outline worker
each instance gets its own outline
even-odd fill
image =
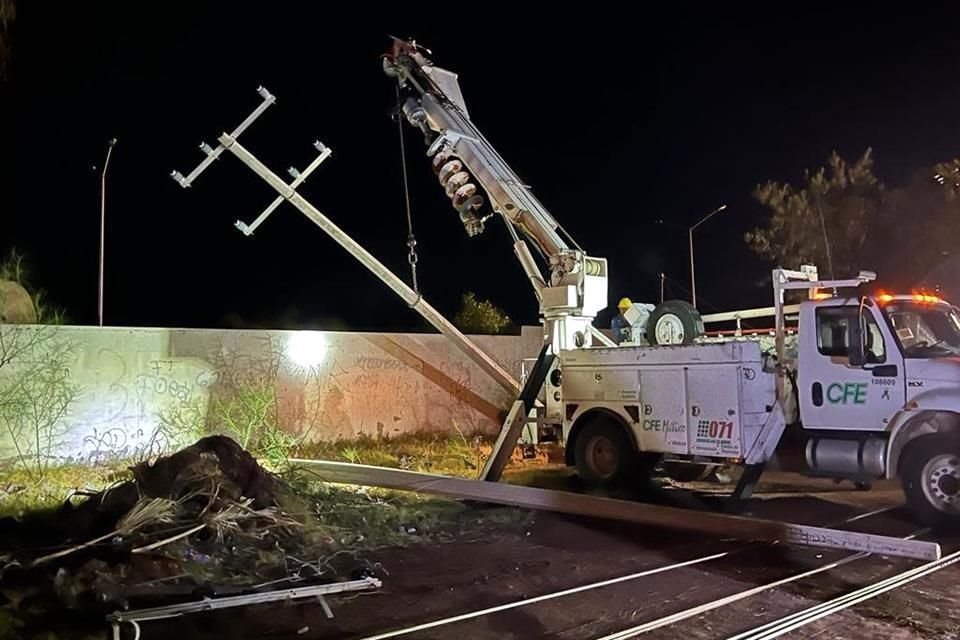
[[[631,326],[625,315],[626,311],[633,305],[629,298],[623,297],[618,304],[618,313],[613,318],[611,322],[611,328],[613,335],[613,341],[618,344],[624,341],[630,341],[631,337]]]

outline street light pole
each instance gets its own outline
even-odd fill
[[[728,208],[725,203],[712,211],[690,227],[688,231],[691,281],[691,294],[693,307],[696,307],[696,286],[695,273],[694,254],[693,233],[695,229],[715,215]]]
[[[101,175],[101,208],[100,242],[99,263],[98,294],[98,322],[101,328],[104,324],[104,307],[103,303],[104,293],[104,265],[105,243],[105,206],[106,184],[106,176],[110,158],[117,139],[112,137],[108,143],[108,147]]]

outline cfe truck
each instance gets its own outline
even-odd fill
[[[773,270],[775,347],[764,351],[757,341],[738,339],[716,340],[705,337],[702,318],[689,303],[674,301],[628,309],[633,337],[627,344],[615,344],[592,325],[597,313],[607,306],[607,260],[584,252],[489,143],[471,119],[455,73],[435,66],[416,43],[398,40],[382,59],[384,72],[399,83],[401,116],[423,133],[434,172],[469,235],[480,234],[491,221],[502,221],[512,236],[515,254],[538,302],[545,331],[543,349],[508,416],[495,452],[513,443],[534,414],[538,438],[563,442],[567,460],[587,482],[611,483],[664,461],[745,465],[734,495],[747,496],[788,428],[802,435],[809,474],[863,482],[900,477],[909,506],[920,520],[931,525],[960,520],[960,317],[955,307],[928,295],[862,295],[858,288],[874,279],[867,271],[847,280],[820,280],[814,267]],[[786,313],[799,314],[796,348],[786,350]],[[787,292],[805,293],[806,301],[786,307]],[[496,480],[494,453],[483,477]]]

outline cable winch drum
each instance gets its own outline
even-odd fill
[[[585,271],[586,275],[595,276],[603,276],[603,262],[601,261],[591,259],[587,259],[584,261],[585,267]]]

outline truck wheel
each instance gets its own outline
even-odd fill
[[[904,452],[900,465],[900,474],[907,504],[920,522],[931,527],[960,524],[960,437],[952,434],[931,434],[918,437],[909,443]]]
[[[703,323],[699,313],[691,304],[680,300],[672,300],[659,304],[651,314],[647,322],[646,337],[649,344],[654,345],[689,345],[698,337],[703,334]]]
[[[577,437],[574,451],[575,463],[578,475],[588,484],[611,485],[621,483],[637,470],[639,459],[636,449],[624,429],[611,418],[604,416],[598,416],[587,423]]]

